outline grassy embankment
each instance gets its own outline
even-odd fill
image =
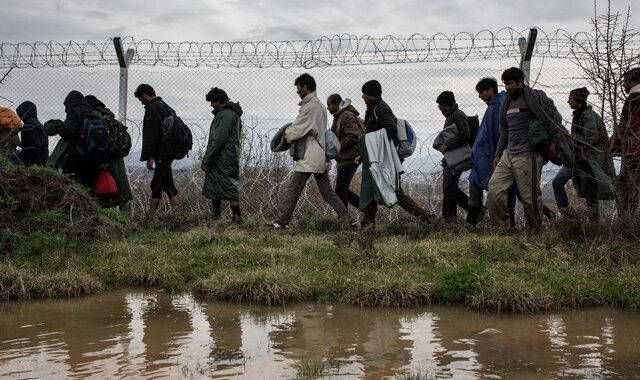
[[[539,234],[514,233],[490,234],[482,228],[472,229],[466,226],[422,225],[406,217],[392,224],[379,225],[376,231],[351,231],[331,220],[301,219],[289,232],[272,231],[254,222],[236,226],[224,221],[198,220],[192,216],[176,214],[163,215],[151,226],[143,227],[114,213],[99,210],[82,191],[72,189],[58,175],[43,169],[20,169],[20,176],[29,175],[28,183],[41,179],[40,197],[25,197],[8,192],[7,183],[0,189],[2,257],[0,261],[0,299],[82,295],[125,286],[161,287],[173,291],[192,291],[203,297],[230,301],[279,304],[303,301],[338,302],[357,305],[390,307],[435,304],[457,304],[481,310],[529,313],[568,307],[605,306],[640,309],[640,220],[620,221],[604,226],[584,225],[578,215],[569,216],[551,225]],[[67,186],[67,191],[56,195],[50,183]],[[45,194],[51,194],[50,201],[38,203]]]

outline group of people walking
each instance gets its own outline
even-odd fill
[[[637,213],[640,196],[640,67],[624,73],[622,87],[628,95],[611,139],[601,118],[588,103],[589,91],[583,87],[570,91],[567,102],[573,111],[570,130],[566,129],[553,101],[543,91],[527,87],[523,71],[512,66],[500,76],[506,90],[499,91],[496,78],[482,78],[475,87],[478,97],[488,105],[479,125],[459,108],[453,92],[444,90],[435,100],[445,119],[443,128],[434,141],[433,148],[442,153],[442,218],[448,222],[456,222],[458,208],[466,210],[466,223],[476,225],[488,210],[491,222],[497,226],[515,226],[516,198],[522,203],[527,227],[538,230],[542,225],[542,215],[552,213],[543,203],[540,185],[542,168],[549,161],[562,166],[552,184],[558,208],[570,207],[564,186],[571,178],[579,196],[586,199],[589,218],[599,221],[598,200],[617,199],[620,215]],[[373,224],[379,203],[390,207],[396,204],[420,220],[427,221],[435,216],[404,192],[401,183],[403,157],[397,154],[399,120],[382,97],[382,85],[374,79],[362,85],[362,98],[366,107],[364,119],[351,100],[339,94],[331,94],[324,104],[317,96],[315,78],[304,73],[293,81],[300,99],[298,116],[278,132],[272,142],[272,150],[289,152],[296,162],[274,220],[269,226],[278,229],[288,229],[298,201],[310,177],[314,177],[321,195],[341,219],[363,227]],[[66,120],[49,120],[44,126],[38,121],[36,105],[26,101],[17,108],[18,122],[7,114],[8,109],[0,109],[1,137],[6,155],[26,165],[50,165],[74,176],[77,181],[92,189],[101,170],[108,170],[114,177],[120,195],[107,206],[124,205],[132,198],[123,159],[128,153],[126,139],[114,140],[110,135],[118,128],[113,113],[94,96],[83,96],[79,91],[71,91],[65,100]],[[230,100],[225,90],[215,87],[205,95],[214,115],[200,167],[205,174],[202,194],[211,200],[214,218],[221,218],[222,201],[229,201],[233,222],[240,222],[239,167],[243,110],[239,104]],[[164,192],[174,206],[180,205],[180,195],[174,183],[171,166],[174,158],[168,152],[163,123],[175,113],[148,84],[140,84],[134,94],[144,107],[141,159],[152,172],[149,218],[155,216]],[[97,156],[87,155],[87,120],[92,114],[109,126],[110,149]],[[329,130],[339,141],[339,153],[334,157],[328,156]],[[351,182],[360,166],[363,173],[359,193],[351,190]],[[328,172],[332,157],[338,163],[335,185],[331,186]],[[60,142],[49,156],[47,135],[60,135]],[[459,186],[461,175],[470,169],[468,195]],[[359,223],[348,213],[349,204],[364,213]],[[611,159],[614,155],[621,157],[620,173],[616,178]],[[11,140],[19,129],[23,135],[21,141]],[[22,146],[18,155],[14,154],[12,144]],[[334,118],[327,126],[327,110]]]

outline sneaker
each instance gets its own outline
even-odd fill
[[[280,223],[276,221],[267,225],[267,227],[269,227],[275,229],[285,229],[283,230],[289,229],[289,225]]]
[[[240,215],[232,215],[231,218],[232,223],[236,224],[240,224],[242,223],[242,219]]]

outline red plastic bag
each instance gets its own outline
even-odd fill
[[[110,198],[117,197],[119,194],[117,185],[113,177],[108,170],[102,170],[98,175],[94,190],[94,194],[98,197],[103,198]]]

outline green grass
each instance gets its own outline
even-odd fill
[[[89,240],[71,240],[65,228],[45,232],[36,231],[26,240],[18,239],[10,253],[6,253],[0,266],[0,297],[4,299],[85,295],[108,289],[131,286],[158,287],[174,291],[192,291],[203,298],[273,305],[305,301],[338,302],[362,306],[393,307],[450,304],[494,312],[532,313],[564,308],[603,306],[640,309],[640,271],[638,243],[630,233],[625,239],[614,233],[615,226],[603,226],[594,239],[567,239],[558,228],[549,228],[538,234],[486,235],[460,225],[453,231],[415,224],[402,235],[396,227],[379,226],[375,231],[354,231],[339,229],[322,232],[329,222],[309,223],[285,232],[271,230],[249,223],[239,226],[209,220],[189,226],[165,223],[161,219],[158,224],[140,228],[130,221],[131,231]],[[55,221],[64,217],[56,213],[41,213],[32,215],[38,221]],[[416,238],[417,228],[432,228],[424,238]]]

